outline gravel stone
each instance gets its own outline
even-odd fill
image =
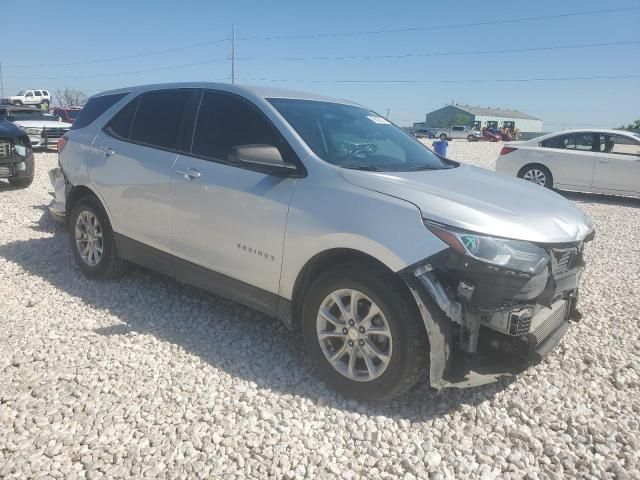
[[[98,283],[83,276],[73,261],[66,229],[52,220],[46,208],[51,200],[47,170],[56,166],[56,153],[36,153],[36,177],[29,189],[17,190],[0,184],[0,477],[5,478],[283,478],[460,478],[640,478],[640,246],[639,200],[572,193],[562,193],[592,217],[597,230],[595,240],[586,246],[587,265],[580,292],[581,322],[573,324],[561,343],[545,361],[514,378],[473,390],[432,391],[424,382],[408,394],[385,405],[368,405],[344,399],[318,382],[305,359],[300,336],[261,314],[137,267],[118,280]],[[493,170],[502,143],[449,142],[449,158]]]

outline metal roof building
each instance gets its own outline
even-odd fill
[[[414,127],[439,127],[455,125],[465,125],[480,128],[486,127],[518,129],[524,132],[541,132],[543,127],[543,121],[533,116],[517,110],[474,106],[456,104],[452,104],[426,114],[425,119],[425,123],[415,124]]]

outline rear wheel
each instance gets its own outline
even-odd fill
[[[446,141],[448,139],[447,135],[443,133],[444,134],[441,134],[439,138],[443,141]]]
[[[467,139],[469,142],[473,142],[477,141],[477,137],[476,137],[473,135],[469,135],[467,138]]]
[[[522,168],[518,174],[518,177],[544,187],[549,188],[553,188],[553,180],[551,172],[546,167],[542,165],[535,164],[533,165],[528,165]]]
[[[118,254],[115,238],[108,218],[102,206],[96,197],[92,195],[87,195],[78,200],[73,207],[69,220],[69,232],[73,252],[79,267],[87,276],[98,279],[107,279],[114,278],[122,274],[126,268],[126,263]]]
[[[328,385],[346,396],[365,401],[375,401],[386,400],[404,393],[414,385],[424,373],[426,362],[426,335],[415,303],[392,275],[377,269],[351,265],[340,265],[327,270],[310,285],[303,308],[303,332],[306,345],[312,361],[319,375]]]

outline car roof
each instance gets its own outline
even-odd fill
[[[328,97],[312,93],[286,89],[264,86],[250,86],[225,83],[205,82],[181,82],[177,83],[151,84],[116,89],[102,92],[93,96],[94,97],[119,93],[139,93],[156,90],[178,88],[199,88],[220,90],[238,94],[246,97],[266,99],[273,98],[279,98],[309,100],[320,101],[353,105],[358,105],[357,103],[346,100]]]
[[[576,133],[597,133],[628,136],[631,136],[637,139],[637,135],[632,132],[627,131],[623,130],[607,129],[595,128],[576,128],[574,129],[566,129],[557,131],[536,137],[526,141],[529,142],[534,142],[536,143],[546,139],[561,135]]]

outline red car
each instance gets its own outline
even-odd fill
[[[82,109],[81,107],[69,107],[65,108],[57,108],[53,109],[52,113],[57,116],[61,118],[62,121],[70,123],[74,123],[75,119]]]
[[[484,141],[497,142],[502,140],[502,138],[501,134],[494,133],[488,129],[484,129],[481,133],[482,133],[482,136],[477,139],[480,141]]]

